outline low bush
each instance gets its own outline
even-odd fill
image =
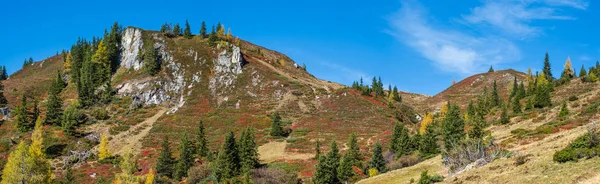
[[[108,115],[108,112],[103,108],[94,108],[91,113],[91,116],[98,120],[106,120],[110,118]]]
[[[575,162],[582,158],[591,158],[596,156],[600,156],[600,134],[599,136],[597,125],[593,124],[588,129],[588,133],[576,139],[572,142],[565,148],[556,152],[553,156],[553,160],[556,162],[563,163],[571,161]]]
[[[430,175],[428,175],[428,171],[423,171],[421,174],[421,176],[418,182],[418,184],[430,184],[439,182],[443,181],[443,177],[438,174]]]
[[[195,166],[190,168],[188,171],[188,175],[187,180],[188,183],[202,183],[208,179],[211,179],[209,178],[211,175],[212,171],[210,165],[206,163],[203,163],[205,164]]]
[[[403,168],[412,166],[417,164],[422,161],[420,157],[416,154],[412,154],[410,155],[406,155],[402,156],[398,159],[388,164],[387,166],[389,169],[390,170],[395,170]]]
[[[451,172],[455,172],[463,170],[467,166],[473,163],[477,163],[477,166],[482,166],[486,164],[491,162],[496,159],[506,157],[511,157],[513,153],[494,145],[492,140],[486,141],[478,139],[467,139],[455,144],[448,150],[444,150],[442,154],[443,156],[443,164],[449,167]]]
[[[274,183],[287,184],[295,184],[299,183],[299,181],[296,173],[287,172],[281,169],[261,168],[257,169],[254,169],[250,171],[250,176],[252,179],[252,183],[257,184],[270,184]]]
[[[574,95],[571,96],[567,99],[570,101],[574,101],[578,100],[578,97]]]

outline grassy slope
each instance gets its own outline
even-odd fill
[[[488,129],[496,140],[496,144],[501,144],[519,156],[527,156],[528,160],[524,165],[515,165],[515,157],[497,160],[485,166],[468,171],[444,181],[446,183],[578,183],[588,183],[600,176],[600,172],[596,171],[600,168],[600,158],[583,159],[576,163],[569,163],[561,164],[553,162],[552,158],[554,153],[568,145],[571,141],[584,134],[587,130],[585,125],[589,123],[600,119],[597,111],[590,113],[585,112],[589,105],[596,102],[600,102],[600,88],[599,84],[581,83],[577,78],[567,85],[558,87],[553,94],[554,107],[525,113],[513,118],[511,124],[493,126]],[[447,176],[441,163],[441,159],[437,157],[411,167],[387,173],[377,177],[361,181],[360,183],[409,183],[410,178],[418,179],[417,173],[427,170]],[[571,96],[577,96],[578,100],[567,103],[572,114],[564,121],[556,117],[560,108],[560,103]],[[512,132],[517,129],[532,130],[549,130],[537,132],[525,136]]]

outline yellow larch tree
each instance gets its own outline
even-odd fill
[[[568,57],[565,64],[564,69],[564,70],[567,74],[572,75],[574,74],[574,72],[572,68],[572,63],[571,65],[570,57]]]
[[[51,183],[52,176],[49,163],[43,158],[36,157],[31,154],[30,147],[25,141],[21,141],[13,152],[9,155],[8,160],[3,170],[3,172],[1,184],[28,183]]]
[[[421,135],[426,133],[426,130],[427,126],[431,125],[433,122],[433,115],[431,113],[427,113],[421,122],[419,131]]]
[[[98,150],[98,155],[100,160],[106,159],[107,158],[111,156],[111,154],[109,150],[108,149],[108,135],[104,134],[102,134]]]
[[[230,28],[228,28],[226,39],[226,40],[231,41],[232,39],[232,33]]]
[[[29,151],[31,155],[36,157],[45,158],[45,155],[43,151],[43,143],[44,139],[43,136],[44,132],[43,127],[43,120],[40,118],[38,118],[35,123],[35,127],[32,133],[31,139],[32,141],[30,148],[29,146]]]
[[[156,174],[154,170],[154,169],[151,168],[149,172],[146,176],[145,182],[143,183],[148,184],[154,184],[154,182]]]
[[[68,74],[70,74],[71,70],[72,62],[72,57],[71,52],[68,52],[68,54],[66,56],[65,62],[63,64],[65,73]]]

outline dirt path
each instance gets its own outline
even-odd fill
[[[338,89],[344,87],[343,85],[335,83],[332,83],[318,79],[313,78],[311,79],[299,78],[295,78],[290,75],[287,73],[279,69],[274,67],[266,62],[262,60],[257,58],[252,58],[256,60],[261,64],[265,66],[279,74],[289,79],[289,80],[302,83],[319,88],[323,88],[325,85],[328,89],[329,87],[328,91]]]
[[[309,154],[295,153],[285,152],[285,148],[287,144],[286,142],[270,142],[259,147],[258,150],[259,155],[261,163],[269,163],[277,161],[290,160],[306,160],[310,159],[314,157],[314,154]]]
[[[109,143],[109,149],[114,155],[119,154],[121,155],[127,152],[133,153],[134,155],[139,153],[142,149],[141,140],[146,136],[147,136],[154,123],[168,110],[165,109],[160,109],[155,115],[134,126],[130,127],[129,131],[122,132],[112,137]]]

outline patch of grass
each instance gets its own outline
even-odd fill
[[[598,113],[598,107],[600,107],[600,100],[599,102],[595,102],[587,106],[585,110],[584,110],[582,114],[586,114],[584,115],[590,114],[594,114]]]
[[[584,135],[574,140],[570,145],[565,148],[561,150],[556,152],[553,156],[553,160],[557,162],[562,163],[571,161],[576,162],[581,158],[591,158],[596,156],[600,156],[600,135],[595,131],[590,131]]]

